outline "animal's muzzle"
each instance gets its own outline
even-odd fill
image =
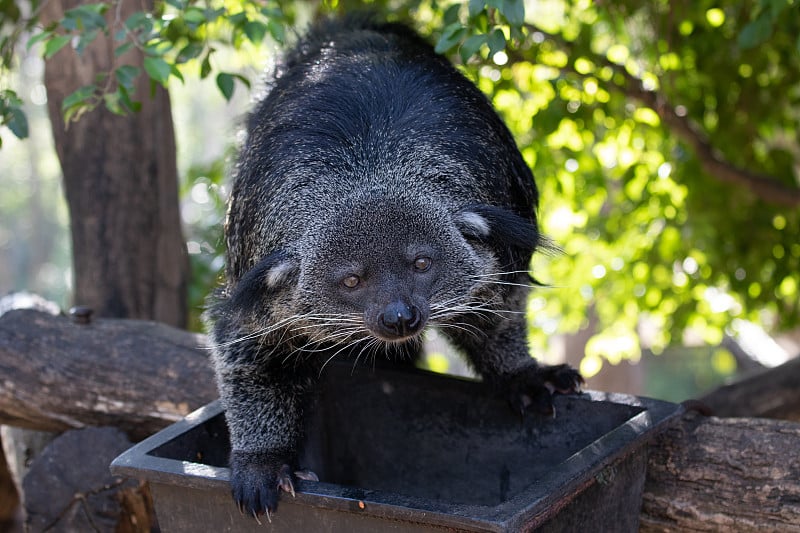
[[[396,301],[388,304],[379,318],[379,324],[385,335],[389,337],[401,338],[408,337],[415,334],[424,326],[424,322],[421,312],[416,306],[407,304],[401,301]]]

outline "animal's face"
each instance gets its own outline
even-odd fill
[[[363,314],[364,325],[374,336],[388,341],[401,340],[418,333],[427,323],[430,311],[430,298],[441,276],[442,264],[441,246],[427,241],[422,244],[404,243],[396,240],[360,248],[348,254],[335,253],[324,267],[326,271],[322,279],[321,290],[327,293],[331,307]]]
[[[503,297],[504,286],[515,279],[513,272],[504,273],[513,263],[500,260],[502,251],[514,247],[532,251],[539,240],[535,225],[501,208],[480,204],[458,208],[449,208],[435,199],[403,199],[397,196],[383,195],[375,199],[368,196],[336,206],[336,216],[320,216],[326,223],[308,228],[304,237],[287,249],[275,250],[255,261],[255,265],[229,287],[226,303],[219,311],[234,310],[251,334],[273,338],[273,342],[293,344],[296,348],[314,350],[321,345],[340,345],[400,343],[416,338],[428,324],[464,329],[463,315],[491,313]]]
[[[298,298],[304,312],[321,315],[317,323],[333,327],[339,319],[342,325],[333,335],[351,335],[352,339],[371,337],[388,342],[403,342],[418,335],[428,323],[446,308],[466,303],[481,271],[489,266],[467,241],[452,219],[438,208],[382,201],[343,210],[342,215],[316,238],[306,257],[301,257]]]

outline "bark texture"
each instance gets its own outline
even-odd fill
[[[108,12],[110,35],[101,35],[80,55],[67,45],[45,63],[45,82],[56,150],[61,163],[71,222],[75,284],[74,303],[91,307],[100,316],[153,319],[179,327],[185,326],[187,320],[186,295],[189,266],[180,224],[175,140],[168,93],[162,86],[151,86],[148,76],[140,75],[133,98],[141,103],[141,111],[124,116],[114,115],[101,104],[68,125],[63,122],[62,105],[66,97],[80,87],[96,83],[98,74],[110,74],[113,81],[113,69],[124,64],[143,67],[143,56],[136,48],[116,58],[113,52],[121,43],[112,38],[127,17],[135,11],[153,7],[128,0],[123,0]],[[61,19],[65,11],[81,4],[81,0],[50,0],[44,7],[41,18],[44,24]]]
[[[204,337],[155,322],[134,320],[98,319],[81,325],[65,316],[55,316],[32,310],[14,310],[0,317],[0,406],[0,423],[47,431],[62,431],[66,429],[107,425],[118,427],[135,440],[145,437],[217,397],[215,382],[203,343]]]
[[[697,531],[738,532],[775,531],[800,532],[800,424],[790,422],[761,419],[725,419],[689,414],[683,418],[682,423],[670,429],[651,446],[642,510],[640,532]]]

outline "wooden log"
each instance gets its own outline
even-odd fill
[[[68,318],[32,310],[12,310],[0,317],[0,423],[47,431],[60,431],[88,426],[115,426],[126,432],[132,440],[138,440],[158,430],[217,397],[215,382],[204,345],[204,337],[155,322],[117,319],[97,319],[83,325]]]
[[[698,400],[708,406],[716,417],[758,417],[788,420],[800,422],[800,357],[797,357],[775,368],[758,371],[733,383],[718,388]]]
[[[682,418],[681,423],[669,429],[651,445],[641,518],[641,532],[701,531],[730,532],[770,531],[800,532],[800,424],[790,422],[761,419],[725,419],[700,416],[691,412]]]

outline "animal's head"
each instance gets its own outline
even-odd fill
[[[533,251],[538,241],[537,229],[530,222],[499,208],[483,205],[448,208],[432,199],[405,199],[381,195],[376,197],[361,197],[337,207],[337,214],[318,226],[309,228],[304,238],[289,249],[275,252],[264,258],[232,288],[231,301],[239,301],[252,308],[252,316],[262,315],[280,329],[291,331],[284,338],[339,345],[374,340],[378,343],[401,343],[417,337],[426,325],[445,323],[455,316],[484,311],[498,295],[506,255],[501,250],[517,248]],[[286,312],[276,315],[278,306]]]

